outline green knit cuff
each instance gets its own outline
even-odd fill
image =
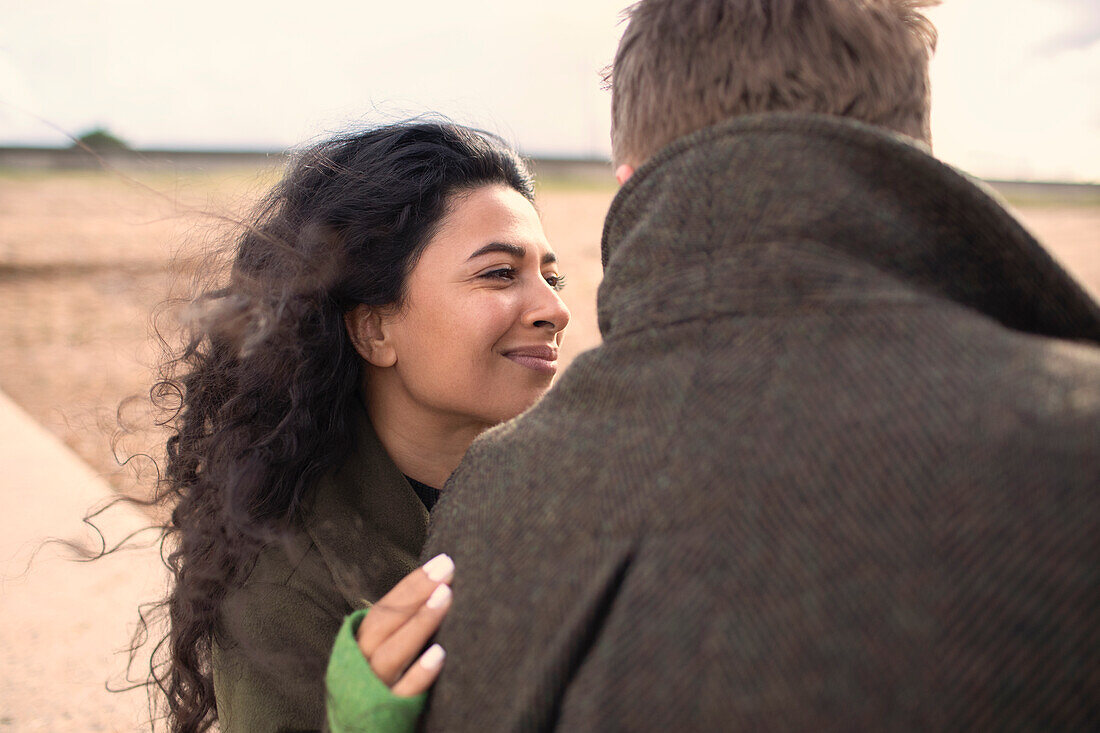
[[[374,673],[358,646],[356,639],[357,630],[368,609],[362,609],[346,617],[336,637],[326,673],[326,706],[329,729],[334,733],[358,733],[362,731],[381,731],[387,733],[413,733],[427,697],[426,693],[411,697],[396,696]]]

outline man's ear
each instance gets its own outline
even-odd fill
[[[634,167],[628,164],[623,164],[618,167],[615,172],[615,176],[617,181],[620,186],[624,185],[631,177],[635,171]]]
[[[358,304],[344,315],[345,326],[350,339],[357,352],[368,363],[374,366],[383,368],[393,366],[396,362],[396,352],[391,341],[387,336],[386,319],[380,309],[363,304]]]

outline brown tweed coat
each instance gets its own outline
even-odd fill
[[[1100,310],[1009,214],[983,190],[907,141],[853,122],[807,115],[741,118],[676,141],[638,171],[611,206],[604,233],[605,278],[598,297],[603,345],[579,357],[538,407],[476,441],[436,509],[424,556],[449,551],[457,563],[454,604],[437,639],[449,652],[424,725],[431,731],[546,730],[576,731],[1054,729],[1100,725]]]

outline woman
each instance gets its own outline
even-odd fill
[[[165,602],[169,614],[168,659],[152,676],[167,697],[170,728],[179,731],[205,730],[216,720],[223,732],[318,728],[324,720],[323,670],[332,641],[346,613],[378,600],[414,569],[437,492],[477,434],[526,410],[550,385],[568,312],[557,294],[563,281],[534,209],[531,179],[517,155],[497,140],[456,125],[413,121],[329,140],[301,154],[236,243],[229,281],[196,300],[189,341],[156,394],[178,397],[160,501],[173,507],[168,537],[174,583]],[[380,678],[402,696],[423,691],[441,662],[439,650],[404,674],[414,644],[379,613],[371,621],[378,658],[370,661]],[[412,575],[435,589],[451,575],[445,558]],[[425,612],[437,624],[447,597]]]

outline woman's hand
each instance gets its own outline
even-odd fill
[[[413,663],[415,657],[435,632],[450,606],[452,597],[449,585],[454,573],[454,562],[445,554],[440,554],[408,575],[374,605],[360,624],[357,635],[358,645],[377,677],[399,696],[413,696],[426,691],[438,677],[445,655],[444,650],[437,644],[433,644]]]

